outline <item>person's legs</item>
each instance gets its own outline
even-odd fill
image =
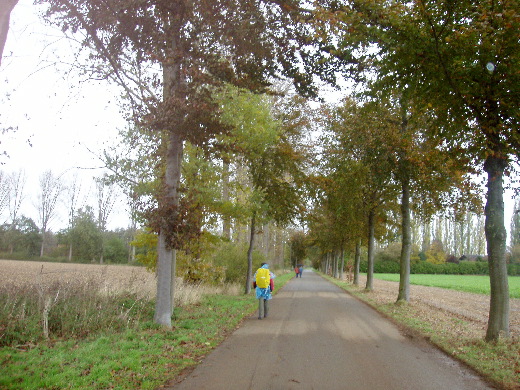
[[[268,300],[264,300],[264,317],[267,317],[268,313]]]
[[[258,319],[262,319],[264,316],[264,307],[263,298],[259,298],[261,299],[258,299],[259,305],[259,315]]]

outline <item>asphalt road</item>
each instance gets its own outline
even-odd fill
[[[420,339],[403,335],[397,327],[370,308],[311,271],[305,271],[302,278],[293,279],[271,300],[269,317],[259,321],[256,314],[245,321],[243,325],[215,350],[188,376],[171,389],[210,390],[243,390],[247,389],[276,390],[302,389],[395,390],[413,389],[418,390],[475,390],[491,388],[470,371]]]

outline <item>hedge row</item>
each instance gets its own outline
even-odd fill
[[[489,273],[488,262],[461,262],[457,264],[452,263],[436,264],[422,261],[411,265],[410,274],[443,274],[466,275],[488,275]],[[374,273],[400,273],[400,266],[397,262],[391,261],[383,261],[374,263]],[[508,275],[513,276],[520,276],[520,264],[508,264]],[[367,272],[367,262],[363,260],[360,264],[360,272]]]

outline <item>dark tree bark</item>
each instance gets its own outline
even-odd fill
[[[251,228],[250,235],[249,246],[247,254],[248,267],[246,281],[245,290],[245,294],[249,294],[251,290],[252,276],[252,262],[253,264],[252,255],[254,247],[255,234],[256,224],[256,212],[253,213],[251,220]]]
[[[343,280],[344,268],[345,264],[344,251],[344,245],[342,242],[340,252],[340,258],[339,275],[339,279],[342,280]]]
[[[19,0],[2,0],[0,3],[0,66],[2,61],[3,53],[4,49],[7,38],[9,28],[10,18],[11,13],[14,8]]]
[[[400,277],[399,292],[397,302],[403,301],[405,302],[409,302],[410,294],[410,280],[410,257],[412,245],[411,228],[410,205],[410,185],[409,181],[406,177],[402,183],[402,199],[401,203],[402,225],[402,243],[400,261]]]
[[[222,198],[223,202],[229,202],[230,198],[229,193],[229,174],[230,176],[229,162],[223,161],[222,186],[223,184],[222,191]],[[229,240],[231,239],[231,219],[227,214],[223,218],[222,233],[223,237]]]
[[[485,211],[486,218],[485,225],[485,231],[488,250],[488,261],[489,267],[491,292],[490,297],[490,308],[486,338],[487,341],[494,341],[499,340],[500,336],[509,337],[509,291],[506,259],[505,255],[506,249],[506,231],[504,223],[503,178],[504,169],[507,165],[507,159],[490,155],[485,162],[484,168],[488,176],[487,184],[488,190]]]
[[[356,243],[355,253],[354,268],[353,284],[357,286],[359,285],[359,270],[360,266],[361,250],[361,239],[358,239]]]
[[[375,209],[370,209],[368,217],[368,261],[367,278],[365,290],[369,291],[373,291],[373,284],[374,262],[374,258],[375,236]]]

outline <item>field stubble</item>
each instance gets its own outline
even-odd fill
[[[432,287],[416,285],[410,285],[410,302],[419,310],[425,312],[425,317],[444,316],[451,316],[466,320],[468,325],[459,331],[464,332],[467,336],[477,338],[484,338],[486,332],[489,313],[490,298],[486,295],[452,290],[436,287]],[[370,295],[378,304],[389,304],[396,301],[398,294],[399,283],[374,279],[374,288]],[[510,332],[513,339],[520,339],[520,299],[510,299]],[[366,283],[366,275],[360,274],[359,290],[363,289]]]
[[[41,262],[9,260],[0,260],[0,272],[2,284],[6,286],[16,286],[17,288],[37,286],[42,293],[55,289],[57,284],[68,285],[83,285],[88,284],[96,286],[100,293],[108,295],[123,293],[135,294],[139,299],[153,299],[156,294],[156,278],[155,273],[149,272],[143,267],[124,265],[109,265]],[[238,286],[225,286],[226,291],[218,291],[219,289],[208,286],[197,286],[183,283],[182,278],[177,278],[175,288],[176,306],[182,306],[198,302],[206,294],[214,292],[227,293],[231,295],[238,295]]]

